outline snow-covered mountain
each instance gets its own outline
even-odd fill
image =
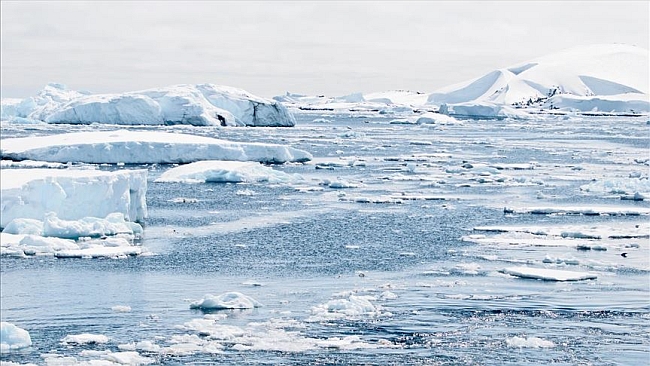
[[[100,123],[126,125],[153,125],[176,124],[205,125],[257,126],[295,126],[295,118],[284,106],[276,101],[255,96],[243,90],[231,87],[208,84],[189,85],[185,84],[117,94],[90,94],[69,90],[62,84],[51,83],[36,95],[19,101],[14,99],[2,101],[2,120],[14,117],[23,118],[51,123],[64,123],[79,124]]]
[[[648,50],[634,46],[619,44],[605,44],[576,47],[505,68],[495,70],[481,77],[440,89],[429,95],[427,103],[435,105],[445,105],[462,107],[475,106],[509,106],[518,108],[565,109],[577,111],[592,111],[625,113],[649,111],[648,92],[649,54]]]
[[[338,97],[310,96],[289,93],[273,98],[293,109],[304,110],[344,112],[378,112],[384,114],[435,111],[451,115],[477,117],[527,117],[529,113],[570,112],[608,114],[634,114],[650,112],[650,104],[648,96],[649,62],[648,50],[634,46],[619,44],[602,44],[577,47],[534,59],[523,63],[492,71],[481,77],[446,87],[429,94],[399,90],[362,94],[356,93]]]

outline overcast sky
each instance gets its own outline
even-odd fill
[[[334,95],[400,89],[428,92],[453,83],[480,76],[486,72],[577,45],[597,43],[627,43],[649,49],[649,1],[524,2],[520,1],[392,2],[367,1],[359,2],[174,2],[169,1],[85,2],[15,2],[2,0],[1,5],[1,97],[24,97],[33,95],[48,82],[61,82],[73,89],[97,92],[120,92],[181,83],[214,83],[242,88],[259,95],[269,97],[287,92]]]

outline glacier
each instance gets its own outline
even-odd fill
[[[97,123],[123,125],[168,125],[181,124],[201,126],[245,126],[290,127],[295,125],[295,117],[281,104],[276,101],[259,97],[237,88],[212,84],[184,84],[116,94],[92,94],[69,90],[64,84],[50,83],[35,96],[21,100],[13,99],[2,100],[1,120],[14,121],[40,121],[50,123],[83,124]]]
[[[111,164],[152,164],[189,163],[201,160],[220,160],[253,161],[268,163],[303,162],[311,160],[313,156],[308,152],[283,145],[263,143],[252,143],[236,142],[186,134],[149,131],[116,130],[112,131],[70,133],[50,136],[3,139],[0,152],[3,159],[18,160],[37,160],[62,163],[77,162],[96,164],[106,163]]]

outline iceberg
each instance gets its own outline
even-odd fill
[[[116,131],[86,132],[71,133],[49,136],[3,139],[0,149],[0,154],[3,159],[20,160],[38,160],[63,163],[72,162],[81,162],[95,164],[107,163],[112,164],[122,163],[129,164],[155,164],[189,163],[202,160],[219,160],[252,161],[268,163],[305,162],[312,159],[312,155],[305,151],[282,145],[263,143],[253,143],[235,142],[194,135],[153,131],[140,131],[118,130]]]
[[[32,344],[31,338],[29,332],[11,323],[5,322],[0,322],[0,352],[4,353],[13,350],[25,348],[30,347]]]
[[[0,227],[5,228],[12,220],[23,219],[44,220],[49,231],[56,231],[68,225],[58,220],[79,220],[87,217],[104,218],[110,215],[109,221],[120,221],[122,217],[126,220],[134,222],[142,222],[147,216],[146,194],[147,186],[147,170],[125,170],[112,172],[93,170],[48,169],[2,169],[0,174],[1,192]],[[38,224],[33,221],[20,224],[37,231]],[[115,213],[119,214],[119,220]],[[91,222],[86,224],[92,226]]]
[[[259,126],[290,127],[295,125],[295,118],[283,105],[276,101],[255,96],[243,90],[231,87],[211,84],[200,84],[194,85],[184,84],[117,94],[87,94],[69,90],[62,84],[50,83],[35,97],[27,98],[19,102],[14,99],[2,102],[2,120],[9,120],[13,117],[24,118],[52,123],[87,124],[95,123],[125,125],[157,125],[186,124],[200,126],[216,125],[227,126]]]
[[[253,183],[259,182],[280,183],[288,183],[302,180],[302,177],[296,174],[293,175],[278,171],[255,162],[221,161],[200,161],[170,169],[162,174],[155,182],[160,182],[209,183],[240,183],[244,182]]]

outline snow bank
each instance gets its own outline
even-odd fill
[[[152,132],[120,130],[116,131],[70,133],[52,136],[2,139],[1,154],[4,159],[23,160],[27,159],[66,163],[66,162],[142,164],[157,163],[187,163],[203,160],[220,160],[253,161],[269,163],[302,162],[312,160],[312,155],[305,151],[282,145],[259,143],[242,143],[192,135],[161,132]]]
[[[63,220],[78,220],[88,217],[106,217],[117,212],[129,221],[143,221],[147,216],[146,196],[147,182],[147,170],[125,170],[113,172],[92,170],[44,169],[3,169],[0,174],[1,192],[1,212],[0,226],[4,228],[14,219],[29,219],[42,220],[51,212],[55,213],[48,222],[47,230],[54,232],[66,226],[69,230],[74,224],[54,220],[58,217]],[[96,220],[93,222],[85,222],[86,228],[79,231],[94,231],[89,227],[102,222]],[[106,219],[113,224],[118,223],[122,218],[114,215]],[[27,222],[21,222],[23,226],[34,226]]]
[[[37,96],[28,98],[18,103],[14,100],[3,102],[2,120],[12,117],[25,118],[53,123],[63,123],[82,124],[99,123],[125,125],[164,125],[171,124],[252,126],[295,126],[295,118],[286,108],[276,101],[258,97],[240,89],[212,84],[178,85],[119,94],[84,94],[69,90],[63,84],[48,84]]]
[[[288,174],[260,164],[253,162],[219,161],[212,160],[210,161],[201,161],[173,168],[163,173],[155,182],[174,182],[197,183],[209,182],[222,183],[260,182],[279,183],[288,183],[302,180],[302,176]]]
[[[203,299],[190,304],[190,309],[214,310],[237,309],[251,309],[263,306],[252,298],[237,292],[229,292],[216,296],[208,294]]]
[[[31,338],[29,332],[11,323],[5,322],[0,322],[0,350],[2,353],[14,350],[29,347],[33,344],[32,343]]]
[[[536,279],[548,281],[578,281],[583,280],[596,279],[598,275],[591,273],[571,271],[556,270],[541,268],[517,267],[509,267],[511,268],[506,268],[501,271],[503,273],[518,277],[530,279]]]
[[[534,108],[547,110],[562,109],[581,111],[604,111],[617,113],[650,112],[650,104],[648,98],[648,51],[640,47],[618,44],[603,44],[578,47],[548,55],[517,65],[493,71],[479,78],[442,88],[429,95],[427,103],[437,105],[448,104],[458,114],[477,116],[480,112],[492,117],[496,111],[486,105],[508,106],[527,109]],[[469,110],[465,107],[457,108],[464,105],[476,106]]]

